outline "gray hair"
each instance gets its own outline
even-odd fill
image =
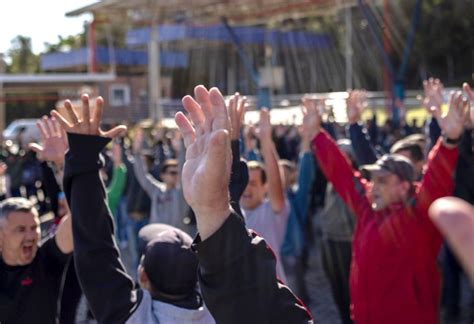
[[[33,203],[26,199],[18,197],[13,197],[15,198],[10,198],[6,199],[0,203],[0,223],[4,222],[12,212],[23,212],[27,213],[30,212],[36,215],[39,215]]]

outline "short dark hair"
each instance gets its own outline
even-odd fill
[[[7,219],[11,212],[22,212],[26,213],[31,212],[37,216],[38,213],[33,203],[28,200],[24,198],[18,197],[14,197],[12,198],[8,198],[0,203],[0,221]]]
[[[295,163],[286,159],[280,159],[278,162],[279,166],[281,166],[288,169],[290,171],[296,171],[296,167]]]
[[[161,167],[160,173],[162,174],[166,173],[168,168],[173,167],[178,167],[178,161],[175,159],[166,159],[163,163]]]
[[[260,170],[261,172],[261,180],[262,184],[265,184],[267,180],[266,172],[264,164],[258,161],[248,161],[247,164],[249,170]]]
[[[421,147],[418,143],[411,141],[406,141],[403,140],[396,142],[392,147],[390,151],[392,154],[396,154],[401,152],[404,151],[408,151],[410,155],[412,160],[416,162],[423,161],[424,159],[424,155],[423,151]]]

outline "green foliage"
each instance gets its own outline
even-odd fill
[[[7,73],[17,74],[24,73],[35,73],[39,72],[39,56],[35,55],[32,51],[31,38],[19,35],[12,40],[12,45],[11,49],[7,52],[7,56],[10,58],[11,63],[7,67]]]

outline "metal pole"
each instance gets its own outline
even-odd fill
[[[148,46],[148,71],[149,93],[149,117],[155,122],[161,122],[163,116],[163,112],[160,103],[161,92],[160,83],[160,55],[159,42],[158,25],[153,21],[151,28],[150,38]]]
[[[353,53],[352,46],[352,21],[351,6],[347,6],[345,10],[345,23],[346,27],[345,48],[345,55],[346,77],[346,89],[351,89],[352,87],[353,74],[352,53]]]
[[[96,25],[95,18],[89,25],[87,31],[88,54],[88,71],[91,73],[95,73],[97,72],[96,45],[96,38],[95,29]]]
[[[0,131],[2,131],[5,129],[6,123],[6,100],[4,91],[3,84],[4,83],[0,82]],[[4,71],[0,71],[0,75],[2,72]]]

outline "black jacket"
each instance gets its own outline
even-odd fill
[[[100,152],[110,140],[102,137],[72,134],[68,134],[70,148],[66,156],[64,188],[71,209],[74,240],[74,252],[77,273],[82,287],[93,313],[100,323],[124,323],[135,310],[142,298],[142,291],[136,288],[134,282],[126,273],[113,238],[113,222],[106,204],[106,193],[98,172],[101,167]],[[203,242],[196,243],[196,248],[200,262],[200,283],[205,302],[217,323],[309,323],[311,316],[288,288],[277,282],[275,271],[275,257],[262,238],[248,233],[241,219],[237,214],[232,214],[223,226],[210,238]]]

